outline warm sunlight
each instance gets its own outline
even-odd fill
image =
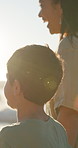
[[[25,1],[19,0],[21,1],[12,0],[14,1],[7,0],[7,2],[1,1],[0,2],[0,80],[5,80],[6,78],[6,65],[7,61],[12,54],[15,50],[28,44],[39,44],[43,45],[47,44],[54,50],[56,50],[58,45],[59,40],[57,35],[50,35],[49,31],[46,26],[38,16],[39,10],[40,9],[39,6],[38,0],[37,1],[33,1],[29,0]],[[19,1],[19,6],[18,4]],[[31,10],[33,11],[30,11]]]
[[[9,51],[9,38],[7,38],[7,34],[6,29],[2,27],[1,29],[0,27],[0,80],[3,81],[1,80],[6,80],[6,63],[11,53],[11,51]]]
[[[48,44],[51,49],[55,51],[57,50],[59,39],[58,35],[51,35],[48,30],[46,24],[44,24],[42,20],[38,17],[39,9],[40,9],[39,4],[39,0],[33,1],[35,0],[0,0],[0,130],[2,129],[4,125],[7,125],[7,123],[11,123],[16,122],[16,110],[12,110],[7,104],[7,100],[4,94],[4,87],[6,79],[6,72],[7,74],[6,65],[8,60],[15,50],[30,44],[38,44],[43,45]]]

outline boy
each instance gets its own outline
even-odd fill
[[[61,81],[63,74],[63,72],[61,62],[54,53],[53,51],[52,51],[47,47],[42,46],[38,45],[30,45],[32,46],[27,46],[23,48],[16,51],[9,60],[7,64],[7,72],[8,70],[7,76],[7,80],[4,91],[6,96],[8,105],[12,107],[13,108],[17,109],[18,118],[18,122],[14,125],[6,127],[1,131],[0,136],[0,148],[70,148],[70,147],[67,140],[66,134],[62,126],[57,122],[53,119],[48,116],[44,111],[44,104],[51,99],[54,95]]]

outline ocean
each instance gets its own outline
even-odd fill
[[[16,122],[16,111],[10,108],[7,104],[6,99],[4,95],[4,89],[3,91],[4,83],[6,82],[0,81],[0,131],[3,127]]]

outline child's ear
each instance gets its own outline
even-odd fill
[[[14,80],[13,85],[14,96],[19,95],[21,91],[21,87],[19,81],[18,80]]]

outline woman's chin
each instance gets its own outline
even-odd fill
[[[50,23],[49,25],[48,23],[47,27],[49,30],[50,34],[56,34],[60,33],[60,30],[56,28],[51,27]]]
[[[15,109],[14,105],[12,104],[8,101],[7,102],[8,106],[12,108],[13,109]]]

